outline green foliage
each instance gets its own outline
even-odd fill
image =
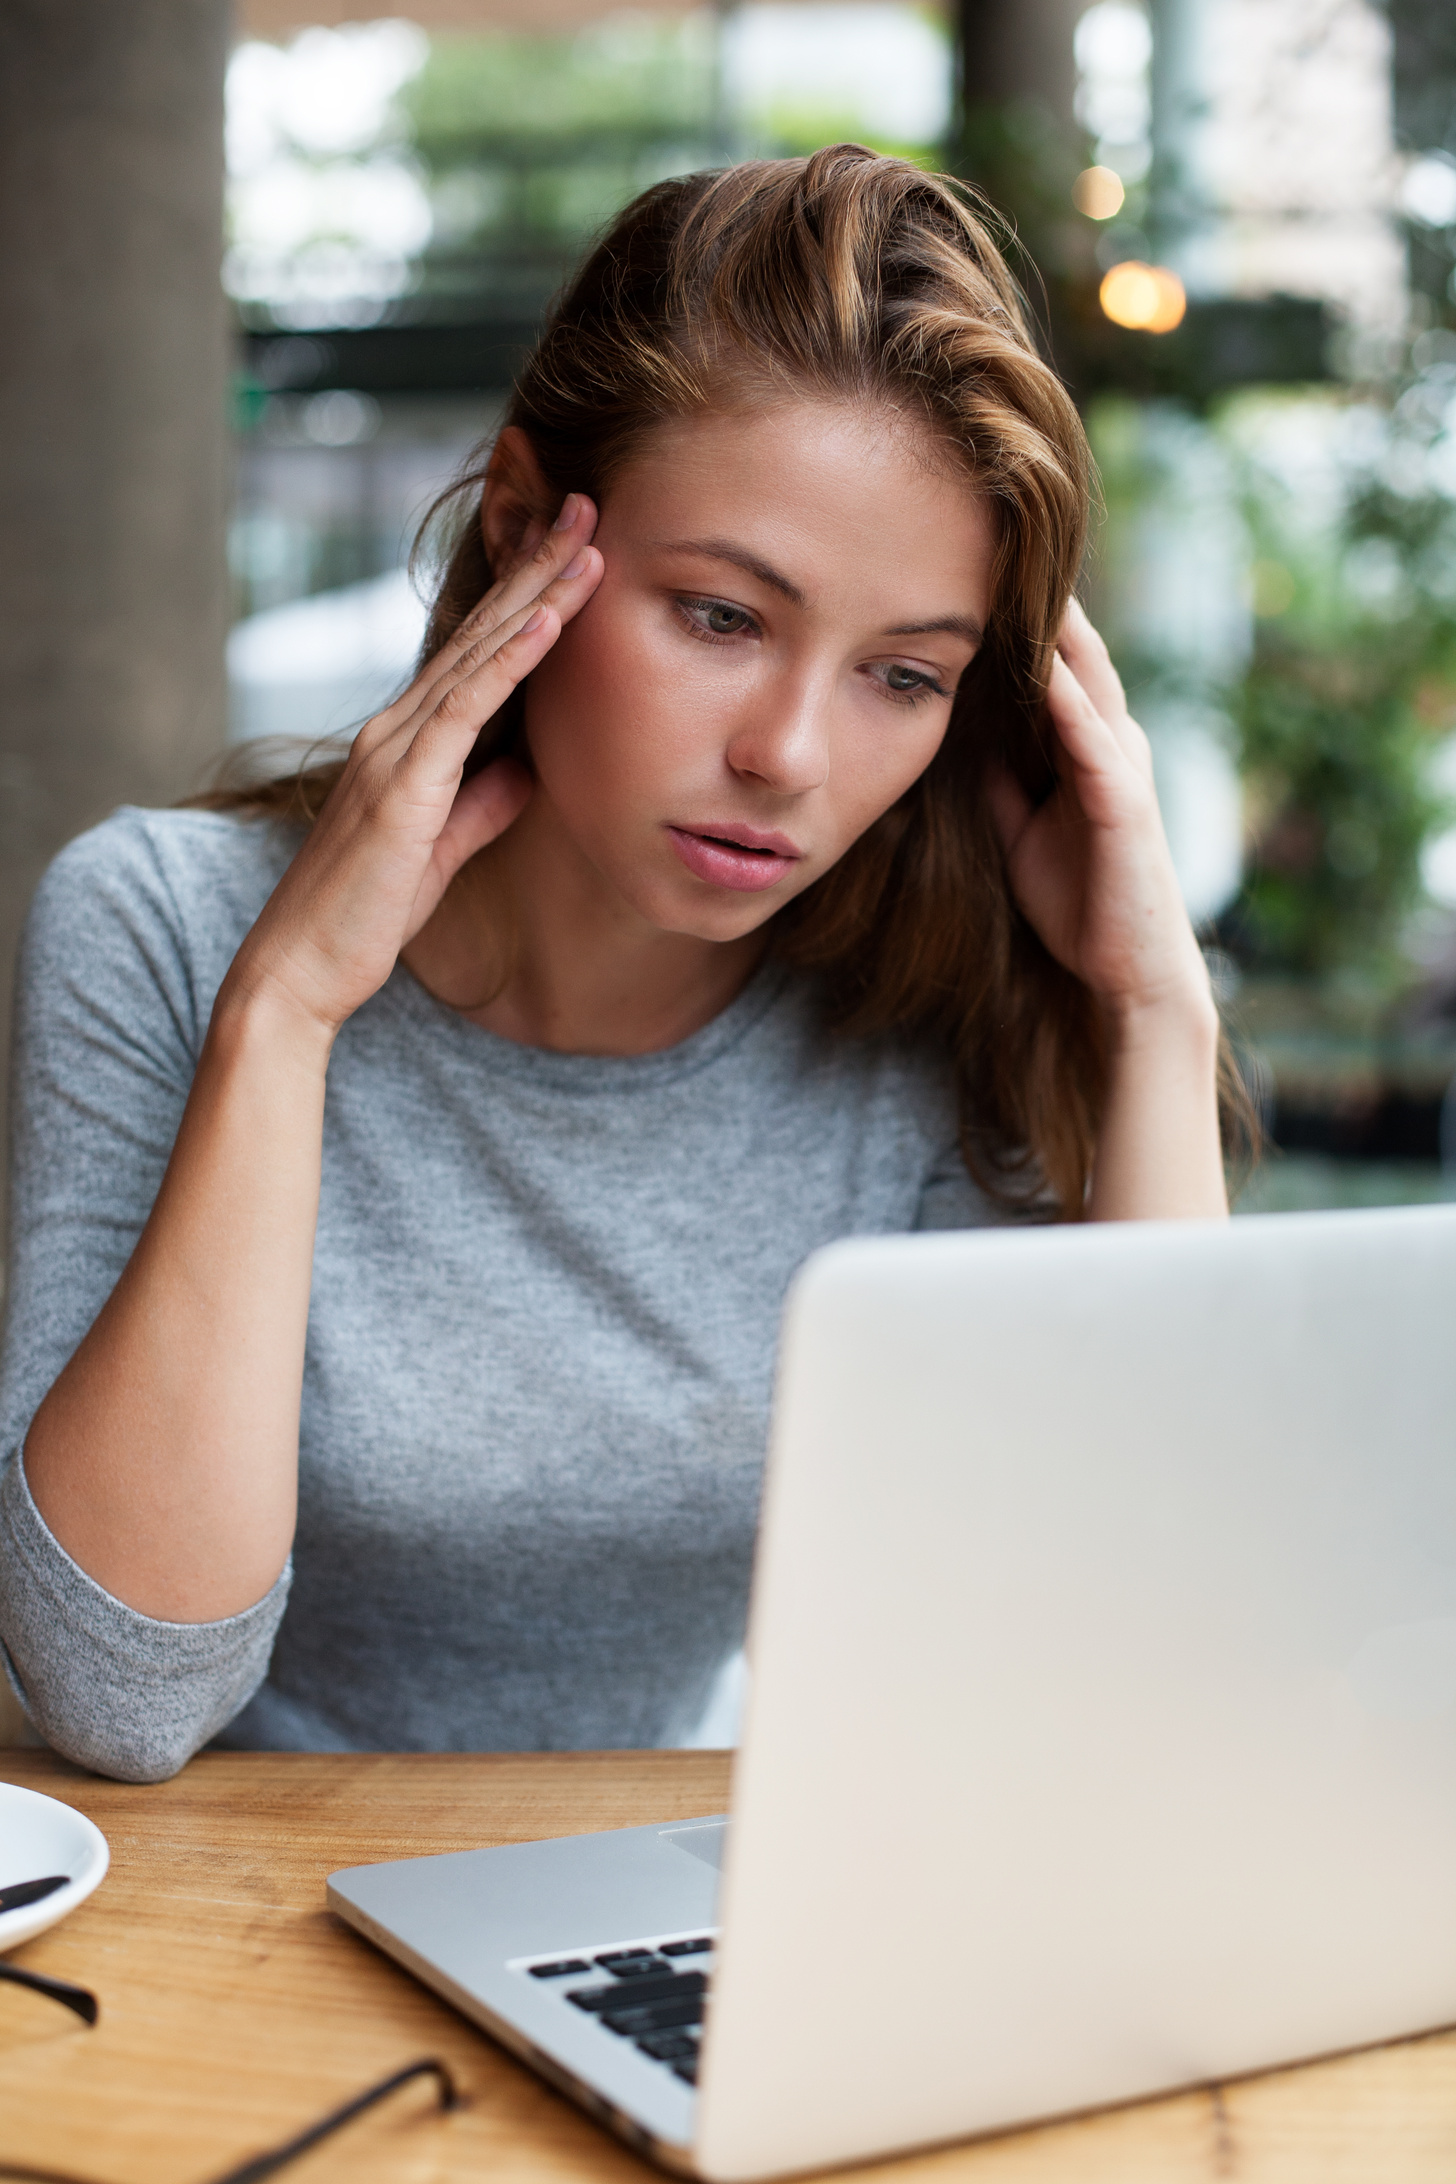
[[[706,11],[677,22],[623,14],[572,36],[492,33],[434,37],[428,60],[399,99],[399,119],[430,186],[437,234],[425,261],[427,287],[433,263],[473,258],[481,265],[535,258],[562,270],[624,203],[657,180],[754,153],[799,154],[863,131],[812,93],[751,116],[729,115],[724,108],[716,24]],[[933,160],[927,147],[876,142],[877,149]]]
[[[714,58],[710,32],[698,21],[682,26],[629,18],[574,37],[482,34],[435,37],[425,66],[406,89],[402,99],[417,153],[435,172],[471,160],[485,147],[500,152],[573,153],[586,142],[638,143],[712,133]]]
[[[713,163],[718,156],[715,58],[711,27],[700,18],[679,24],[627,17],[573,37],[495,33],[435,38],[426,65],[401,95],[402,118],[435,202],[436,236],[426,263],[464,256],[488,260],[542,258],[559,272],[625,201],[666,175]]]
[[[1402,925],[1421,899],[1420,852],[1431,832],[1454,815],[1432,786],[1432,763],[1440,738],[1456,728],[1456,504],[1431,473],[1432,434],[1413,429],[1409,413],[1388,426],[1369,411],[1337,413],[1324,404],[1328,426],[1322,460],[1283,469],[1246,444],[1246,508],[1256,554],[1253,577],[1256,636],[1253,655],[1235,703],[1250,822],[1248,876],[1231,927],[1241,953],[1258,969],[1395,986],[1410,975],[1398,948]],[[1305,401],[1303,421],[1289,408],[1285,424],[1298,438],[1318,406]],[[1272,428],[1254,437],[1278,445],[1278,413]]]
[[[1237,921],[1242,952],[1262,967],[1319,975],[1349,969],[1384,982],[1402,977],[1397,945],[1400,924],[1419,899],[1419,854],[1441,808],[1426,783],[1427,738],[1413,719],[1402,682],[1365,631],[1355,630],[1339,645],[1317,650],[1295,637],[1261,643],[1242,692],[1239,713],[1245,773],[1257,822]]]

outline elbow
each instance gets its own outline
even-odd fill
[[[192,1755],[188,1748],[159,1752],[129,1747],[94,1754],[78,1744],[68,1750],[60,1739],[47,1739],[48,1744],[63,1757],[96,1775],[119,1782],[141,1786],[161,1783],[173,1778]]]
[[[28,1495],[19,1463],[0,1473],[0,1512],[10,1517],[8,1553],[0,1551],[0,1646],[18,1695],[34,1727],[53,1749],[79,1766],[117,1780],[143,1785],[172,1777],[244,1707],[263,1681],[288,1594],[292,1568],[286,1568],[264,1598],[234,1617],[203,1625],[156,1621],[106,1594],[53,1540]]]
[[[49,1746],[65,1758],[95,1774],[124,1783],[146,1785],[164,1782],[175,1776],[201,1746],[199,1742],[179,1736],[120,1735],[113,1738],[76,1734],[65,1724],[50,1728],[36,1723]]]
[[[0,1646],[8,1679],[29,1721],[47,1747],[74,1764],[103,1777],[139,1785],[163,1782],[175,1776],[214,1731],[157,1714],[147,1720],[137,1719],[130,1709],[114,1709],[55,1685],[48,1676],[24,1680],[12,1653]]]

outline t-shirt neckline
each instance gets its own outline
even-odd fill
[[[785,992],[792,973],[771,955],[753,974],[732,1001],[696,1031],[670,1047],[631,1057],[578,1054],[531,1046],[489,1031],[431,993],[402,962],[398,963],[380,998],[388,997],[416,1022],[454,1039],[478,1062],[493,1072],[563,1089],[586,1091],[648,1089],[694,1072],[717,1062],[759,1023]]]

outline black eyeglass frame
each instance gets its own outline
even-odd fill
[[[93,2027],[98,2022],[100,2009],[98,1998],[89,1990],[71,1983],[9,1965],[0,1960],[0,1980],[19,1985],[62,2004]]]
[[[449,2067],[438,2057],[424,2057],[409,2063],[333,2110],[295,2136],[210,2180],[206,2184],[262,2184],[329,2136],[412,2081],[428,2074],[437,2080],[439,2112],[450,2112],[465,2104]],[[93,2027],[99,2020],[99,1999],[85,1988],[0,1962],[0,1978],[61,2003]],[[7,2162],[0,2154],[0,2179],[15,2180],[15,2184],[97,2184],[97,2180],[78,2177],[72,2172]]]

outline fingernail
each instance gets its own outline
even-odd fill
[[[580,576],[585,572],[588,566],[588,556],[584,550],[577,555],[561,573],[561,580],[570,580]]]
[[[520,634],[530,634],[539,628],[546,620],[546,609],[538,607],[522,627]]]
[[[566,496],[554,526],[556,531],[565,531],[570,529],[576,521],[580,506],[580,497],[573,492]]]

